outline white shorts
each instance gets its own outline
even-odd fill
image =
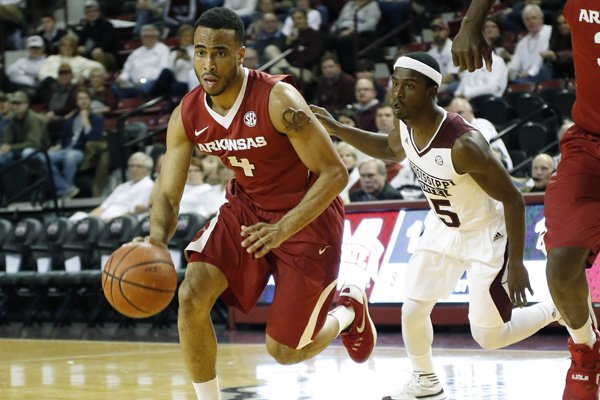
[[[471,231],[460,231],[449,228],[429,212],[425,222],[426,227],[415,252],[409,261],[406,276],[406,294],[408,298],[424,301],[436,301],[441,298],[446,298],[451,294],[462,275],[466,270],[469,294],[469,319],[472,325],[483,327],[497,327],[510,320],[512,307],[506,283],[507,245],[507,234],[503,218],[499,218],[482,228]]]

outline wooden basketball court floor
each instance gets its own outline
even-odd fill
[[[195,395],[187,375],[177,343],[167,343],[24,339],[0,339],[0,400],[27,399],[136,400],[196,400]],[[218,363],[223,400],[244,399],[275,400],[378,400],[406,382],[410,374],[410,365],[398,334],[390,335],[383,334],[372,358],[362,365],[351,361],[338,341],[314,359],[292,366],[279,366],[267,354],[261,340],[242,340],[221,344],[219,348]],[[435,340],[434,357],[440,378],[446,385],[450,399],[461,400],[560,400],[565,374],[569,364],[565,331],[548,339],[543,335],[531,338],[508,350],[488,351],[477,349],[468,334],[446,334],[450,339]]]

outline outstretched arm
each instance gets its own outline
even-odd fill
[[[482,32],[487,14],[495,0],[472,0],[468,10],[461,23],[461,26],[453,41],[452,48],[452,57],[455,66],[459,66],[461,70],[466,69],[471,72],[482,67],[484,59],[487,70],[491,72],[492,64],[491,48],[484,39]]]
[[[193,144],[186,136],[181,118],[181,105],[173,111],[168,124],[167,135],[167,148],[161,169],[160,175],[155,185],[159,185],[153,191],[150,225],[150,241],[156,245],[166,246],[176,229],[179,206],[184,187],[193,150]]]
[[[522,195],[511,181],[510,177],[500,162],[495,156],[485,139],[478,131],[471,131],[458,138],[452,150],[452,160],[458,173],[468,173],[489,196],[503,204],[505,220],[508,238],[508,278],[509,294],[513,304],[520,307],[527,304],[526,289],[533,294],[530,284],[528,274],[523,263],[525,232],[525,205]]]
[[[285,214],[276,224],[259,223],[250,227],[242,227],[242,246],[257,257],[262,257],[272,248],[276,247],[307,225],[323,212],[344,188],[348,180],[348,173],[341,159],[336,152],[330,139],[298,91],[292,86],[283,82],[279,82],[272,89],[269,100],[269,114],[274,127],[279,132],[286,134],[299,157],[304,164],[310,171],[318,176],[315,182],[296,206]]]
[[[377,133],[363,130],[358,128],[345,125],[335,120],[327,110],[321,107],[311,105],[310,107],[329,134],[329,135],[338,137],[369,156],[380,159],[400,161],[405,158],[405,154],[399,142],[399,136],[398,121],[394,120],[394,129],[389,134]],[[398,141],[394,141],[397,137]]]

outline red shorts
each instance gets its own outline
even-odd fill
[[[199,232],[187,249],[188,262],[207,262],[217,267],[225,274],[229,285],[221,297],[228,305],[235,306],[248,313],[256,303],[272,274],[275,282],[275,290],[267,322],[267,333],[277,341],[293,348],[301,348],[308,344],[323,327],[334,296],[340,261],[344,219],[344,206],[339,197],[317,218],[264,257],[257,259],[241,246],[240,225],[250,226],[259,222],[275,223],[287,212],[262,210],[253,205],[250,199],[235,185],[230,185],[227,195],[228,202],[221,207],[218,214]]]
[[[552,248],[565,247],[576,247],[587,248],[591,250],[589,261],[591,266],[600,249],[600,137],[573,125],[565,134],[560,145],[561,157],[557,171],[552,177],[545,193],[545,203],[544,210],[546,221],[547,232],[544,237],[546,248],[549,252]]]

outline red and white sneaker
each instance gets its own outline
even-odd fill
[[[600,381],[600,333],[594,328],[596,340],[592,350],[586,344],[575,344],[570,337],[568,346],[571,356],[571,365],[567,373],[565,387],[562,400],[599,400],[598,394]]]
[[[342,288],[336,305],[350,307],[355,311],[355,317],[349,327],[340,334],[340,338],[352,360],[358,363],[362,363],[368,360],[375,346],[377,338],[377,332],[368,310],[368,301],[365,290],[354,285],[346,284]]]

